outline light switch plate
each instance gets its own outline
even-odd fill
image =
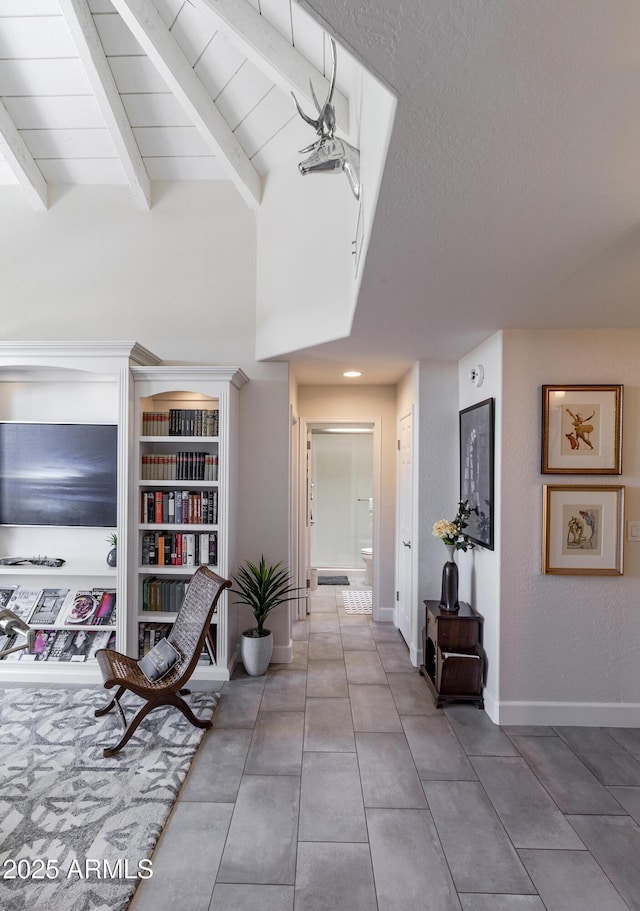
[[[636,520],[631,520],[627,522],[627,541],[640,542],[640,521]]]

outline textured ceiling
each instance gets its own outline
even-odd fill
[[[311,0],[305,3],[344,39],[345,43],[397,91],[399,103],[351,339],[305,352],[299,376],[312,382],[324,372],[326,362],[362,364],[364,378],[391,379],[412,360],[458,358],[499,328],[620,327],[640,326],[640,5],[634,0],[446,0]],[[577,364],[575,376],[588,381],[588,365]]]

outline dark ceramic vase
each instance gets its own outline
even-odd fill
[[[107,555],[106,560],[108,566],[113,567],[117,567],[117,547],[115,546],[110,549]]]
[[[457,565],[453,560],[454,548],[448,548],[450,558],[444,565],[442,575],[442,583],[440,604],[439,605],[442,610],[449,612],[455,612],[459,609],[458,594],[458,569]]]

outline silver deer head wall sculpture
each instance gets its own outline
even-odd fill
[[[334,93],[336,72],[336,42],[331,38],[332,70],[328,95],[324,104],[320,106],[310,79],[311,94],[318,113],[315,119],[305,114],[292,91],[292,93],[298,112],[304,121],[314,128],[319,138],[312,144],[300,150],[300,154],[310,153],[308,157],[298,164],[301,174],[320,173],[336,173],[343,170],[347,177],[355,198],[359,200],[361,190],[359,169],[360,159],[359,150],[345,141],[334,136],[336,125],[335,110],[331,102]]]

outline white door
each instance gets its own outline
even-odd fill
[[[413,544],[412,540],[413,518],[413,503],[412,450],[413,428],[412,413],[400,418],[399,427],[398,475],[398,537],[397,548],[398,552],[397,567],[397,625],[404,639],[411,649],[413,617],[418,614],[414,603],[413,580]]]

